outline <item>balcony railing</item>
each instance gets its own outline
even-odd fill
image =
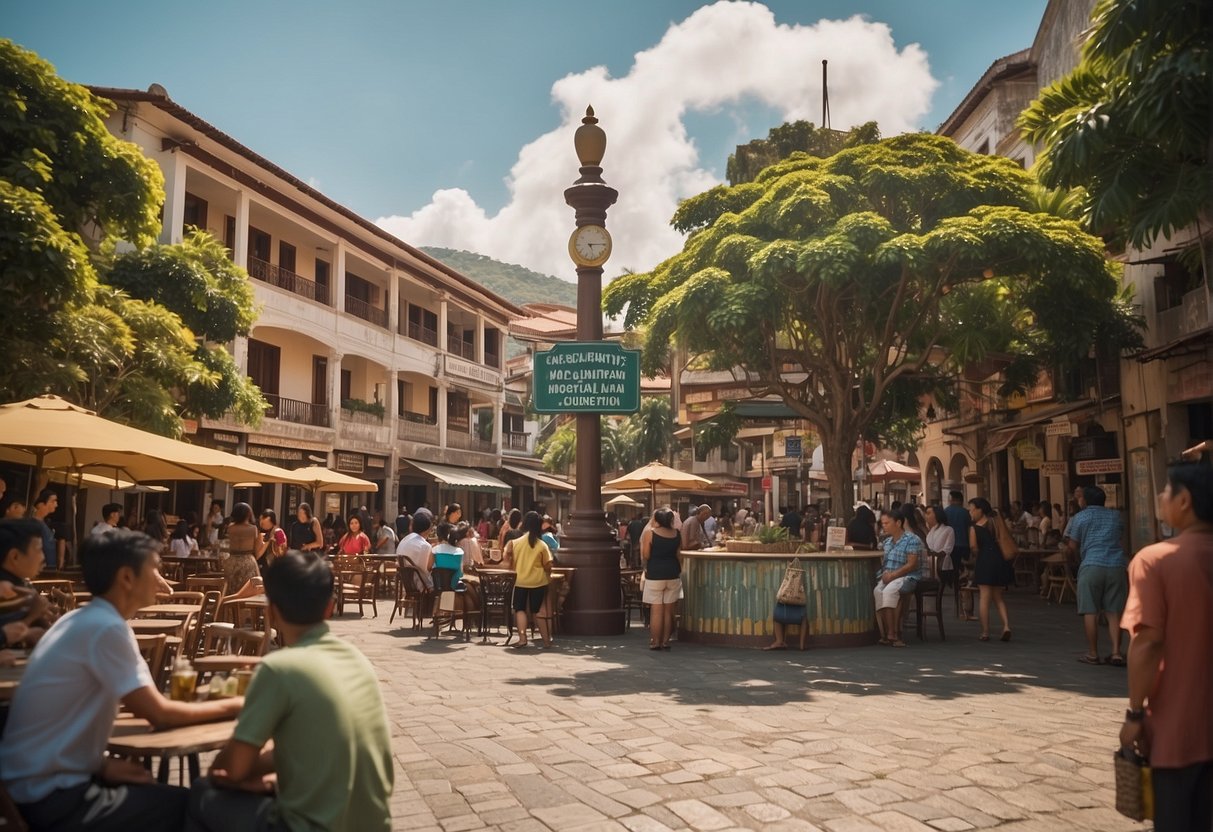
[[[526,433],[502,432],[503,449],[514,451],[529,452],[529,444],[530,435]]]
[[[345,311],[357,317],[382,328],[388,327],[386,310],[378,308],[364,301],[347,294],[345,298]]]
[[[500,369],[501,367],[499,354],[486,351],[484,357],[484,363],[485,365],[493,368]]]
[[[406,412],[402,418],[397,421],[397,436],[399,440],[418,442],[429,445],[438,446],[440,441],[438,425],[427,416]]]
[[[270,406],[266,413],[266,417],[284,421],[321,427],[330,427],[330,413],[327,405],[310,403],[287,398],[272,394],[263,394]]]
[[[376,414],[360,410],[350,410],[345,408],[341,408],[341,419],[348,422],[378,426],[383,424],[384,417]]]
[[[448,338],[448,352],[455,355],[460,356],[470,361],[475,359],[475,344],[454,336]]]
[[[255,257],[248,256],[248,273],[254,278],[314,301],[327,305],[329,301],[328,287],[307,279],[295,273]]]
[[[438,335],[436,330],[428,328],[416,322],[406,321],[401,324],[400,330],[400,334],[404,335],[409,338],[434,347],[438,346]]]
[[[468,433],[448,429],[447,442],[448,447],[485,453],[495,453],[495,445],[490,441],[481,439]]]

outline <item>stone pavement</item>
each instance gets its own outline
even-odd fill
[[[652,652],[639,625],[619,638],[559,638],[559,649],[519,651],[446,637],[436,642],[388,620],[383,604],[378,618],[346,616],[333,622],[334,631],[354,641],[375,664],[383,685],[398,766],[393,807],[396,829],[605,830],[894,830],[1126,830],[1146,829],[1114,812],[1111,756],[1127,695],[1124,669],[1076,663],[1084,646],[1074,606],[1049,606],[1024,589],[1010,597],[1013,641],[979,643],[976,624],[955,620],[949,598],[945,608],[946,642],[929,619],[927,643],[908,635],[908,649],[884,647],[773,653],[675,644],[670,652]]]

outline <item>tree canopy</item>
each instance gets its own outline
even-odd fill
[[[231,262],[226,250],[209,236],[194,232],[180,245],[157,245],[164,185],[160,169],[134,145],[114,137],[103,123],[109,105],[81,86],[62,80],[48,62],[6,40],[0,44],[0,201],[0,344],[7,360],[0,370],[0,390],[6,400],[53,392],[116,419],[173,436],[181,432],[181,416],[220,416],[231,411],[241,422],[258,422],[265,402],[225,348],[217,344],[248,333],[255,315],[247,274]]]
[[[915,133],[848,148],[826,159],[797,154],[764,170],[753,183],[714,189],[684,202],[674,220],[692,230],[683,250],[648,273],[619,277],[604,290],[604,311],[647,333],[641,361],[647,371],[660,365],[672,341],[719,369],[740,368],[756,376],[755,394],[776,393],[819,432],[835,507],[850,507],[851,454],[859,438],[896,437],[921,424],[919,395],[948,381],[958,368],[995,350],[1015,357],[1007,373],[1012,385],[1033,380],[1038,367],[1071,363],[1097,340],[1132,339],[1132,325],[1120,296],[1118,275],[1105,259],[1101,243],[1070,220],[1031,211],[1033,179],[1009,159],[968,153],[946,138]]]
[[[1083,188],[1085,212],[1090,229],[1118,242],[1145,248],[1159,235],[1167,236],[1195,222],[1210,205],[1213,183],[1210,165],[1210,126],[1213,122],[1213,6],[1207,3],[1166,0],[1100,0],[1093,11],[1091,32],[1082,49],[1082,60],[1070,74],[1044,89],[1019,118],[1027,139],[1043,145],[1036,167],[1041,180],[1050,187]]]

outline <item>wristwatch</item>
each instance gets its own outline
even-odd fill
[[[1125,716],[1125,721],[1127,722],[1138,723],[1144,721],[1145,712],[1145,708],[1133,709],[1126,709]]]

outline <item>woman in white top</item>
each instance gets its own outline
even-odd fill
[[[224,517],[223,504],[217,500],[212,502],[205,526],[206,532],[206,538],[209,545],[213,546],[218,543],[220,530],[224,523]]]
[[[188,557],[198,554],[198,545],[195,539],[190,536],[188,523],[184,520],[180,520],[176,525],[170,539],[169,547],[171,555],[175,557]]]
[[[956,565],[953,561],[951,555],[955,545],[955,531],[947,524],[944,512],[941,507],[933,505],[927,508],[925,514],[927,526],[926,546],[932,556],[942,554],[938,572],[941,589],[955,585],[957,574]]]

